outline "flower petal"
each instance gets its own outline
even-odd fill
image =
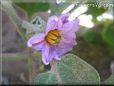
[[[49,51],[49,46],[45,45],[45,49],[43,50],[42,51],[42,60],[45,65],[48,65],[50,61],[49,62],[50,57],[48,57]]]
[[[53,16],[49,18],[47,24],[46,33],[48,33],[48,31],[52,30],[56,28],[57,28],[57,23],[58,19],[57,16]]]
[[[31,47],[36,50],[41,50],[42,49],[45,42],[44,41],[45,34],[37,34],[39,35],[35,35],[28,40],[27,45],[29,47]]]
[[[69,32],[70,31],[77,32],[78,30],[79,24],[79,20],[77,19],[75,20],[64,24],[63,27],[64,32]]]
[[[58,19],[57,25],[57,29],[60,30],[61,30],[61,29],[63,25],[62,21],[60,20],[62,19]]]
[[[59,19],[61,20],[63,24],[67,23],[68,21],[68,17],[69,19],[70,14],[65,14],[61,15]]]
[[[57,48],[57,52],[59,53],[56,53],[60,56],[72,50],[73,46],[76,45],[76,41],[75,40],[76,36],[74,32],[70,32],[72,33],[67,33],[63,35],[62,36],[61,42],[60,43]],[[72,34],[73,34],[73,35],[72,36]]]
[[[63,42],[69,45],[76,45],[77,44],[75,40],[76,39],[65,38],[64,37]]]
[[[42,60],[45,65],[47,65],[51,62],[54,57],[58,57],[57,56],[56,52],[54,48],[48,45],[46,45],[44,50],[42,50]]]
[[[64,14],[62,15],[58,18],[57,27],[58,30],[64,29],[62,28],[64,24],[68,22],[68,20],[69,14]]]
[[[74,45],[71,43],[66,43],[62,41],[58,46],[56,50],[59,57],[60,56],[61,56],[70,51],[71,51]]]
[[[58,47],[57,51],[59,51],[57,53],[59,57],[60,57],[66,53],[72,50],[72,47],[71,46],[67,47],[69,46],[65,46],[68,48]]]
[[[62,38],[64,38],[75,39],[76,37],[76,36],[75,32],[71,31],[67,32],[63,31],[61,32]]]

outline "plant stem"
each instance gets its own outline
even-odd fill
[[[33,29],[37,29],[37,27],[36,27],[32,24],[20,18],[17,14],[14,8],[13,8],[11,0],[2,0],[1,3],[2,10],[6,12],[6,13],[10,18],[14,24],[15,24],[17,28],[15,28],[17,32],[21,35],[24,40],[26,41],[25,34],[24,35],[21,29],[23,28],[31,30]],[[42,32],[42,29],[38,29],[39,33]]]
[[[17,32],[21,35],[21,36],[25,41],[25,38],[23,37],[25,37],[22,32],[19,28],[21,28],[22,22],[22,20],[20,19],[12,5],[12,2],[9,0],[2,0],[1,3],[2,10],[5,11],[8,16],[9,16],[13,23],[16,27],[17,28],[15,28]]]
[[[110,67],[113,78],[114,81],[114,62],[113,60]]]
[[[59,63],[55,60],[54,59],[51,63],[51,71],[54,75],[55,74],[56,79],[57,79],[59,84],[62,84],[62,81],[60,75],[59,70],[57,66],[57,63]]]
[[[33,83],[32,76],[33,63],[33,60],[32,55],[30,50],[29,58],[28,59],[28,63],[29,75],[29,84],[32,84]]]
[[[39,55],[41,54],[37,52],[37,53],[31,51],[33,50],[31,50],[29,51],[30,55],[28,59],[29,71],[29,75],[30,73],[29,78],[29,82],[30,84],[34,84],[34,80],[38,73],[41,69],[40,70],[40,66],[42,66],[40,59],[42,58],[36,58],[42,55]],[[38,68],[39,66],[39,70]],[[31,53],[32,53],[32,54],[31,55]]]
[[[2,61],[11,61],[22,60],[27,59],[28,55],[23,53],[4,53],[0,56],[2,56]]]
[[[11,0],[2,0],[0,5],[1,5],[3,12],[4,10],[16,26],[17,27],[19,28],[15,28],[16,30],[21,36],[25,41],[26,43],[25,33],[24,35],[21,29],[23,28],[30,29],[30,30],[34,28],[35,29],[38,27],[34,27],[34,25],[26,21],[21,19],[17,14],[14,8],[13,8]],[[34,56],[31,54],[34,53],[30,50],[28,58],[29,72],[29,74],[30,78],[29,76],[30,84],[34,83],[33,82],[33,74],[34,76],[33,71],[34,71],[33,68],[33,64],[34,60],[33,59]],[[39,28],[39,32],[42,32],[41,28],[40,30]],[[17,55],[13,55],[13,57],[15,56]],[[6,54],[5,56],[7,56]]]

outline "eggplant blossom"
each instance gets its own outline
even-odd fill
[[[72,50],[73,46],[77,44],[76,41],[76,36],[75,32],[79,31],[78,30],[79,24],[79,20],[77,19],[72,20],[74,21],[69,21],[69,14],[64,14],[58,17],[56,16],[52,16],[48,19],[47,26],[44,32],[39,34],[37,34],[33,36],[28,40],[27,45],[28,47],[32,47],[34,49],[38,51],[41,51],[42,53],[42,60],[45,65],[48,65],[53,59],[60,60],[62,55],[65,55],[63,54],[67,53]]]

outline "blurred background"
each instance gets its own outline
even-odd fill
[[[88,0],[82,0],[78,1],[72,0],[66,1],[68,0],[54,0],[46,1],[48,2],[38,0],[37,2],[36,0],[30,1],[22,1],[16,0],[18,1],[13,0],[13,6],[15,9],[20,18],[25,20],[30,21],[36,16],[40,16],[43,20],[47,21],[49,16],[53,15],[57,15],[66,13],[70,13],[71,15],[70,20],[77,18],[80,20],[80,27],[78,33],[76,34],[77,38],[77,45],[73,48],[74,49],[70,52],[78,56],[85,61],[91,65],[99,72],[101,78],[101,82],[108,78],[111,74],[111,70],[110,66],[111,64],[114,60],[114,31],[113,10],[113,5],[114,5],[111,0],[107,2],[100,2],[98,6],[97,0],[93,2],[91,2]],[[2,60],[2,83],[5,84],[27,84],[28,82],[28,68],[27,59],[23,57],[19,58],[20,57],[14,58],[17,54],[26,52],[27,47],[26,43],[22,38],[17,32],[15,28],[17,28],[13,23],[6,13],[2,10],[0,10],[0,15],[2,18],[2,22],[1,20],[2,26],[2,37],[2,51],[3,55]],[[38,71],[40,66],[36,66]]]

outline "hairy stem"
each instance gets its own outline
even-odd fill
[[[28,55],[29,54],[19,53],[4,53],[0,56],[2,56],[2,61],[11,61],[22,60],[27,59]]]
[[[53,60],[51,64],[51,71],[54,75],[55,74],[56,79],[57,79],[59,84],[62,84],[62,81],[60,75],[59,70],[57,66],[57,61],[55,60]]]
[[[20,18],[17,14],[15,10],[12,5],[13,3],[12,4],[11,0],[2,0],[1,2],[1,6],[2,10],[6,12],[6,13],[10,18],[12,21],[17,27],[18,28],[15,28],[20,35],[21,35],[24,40],[26,40],[25,36],[22,31],[22,28],[25,28],[30,30],[35,29],[37,29],[37,27],[36,27],[32,24]],[[39,33],[43,31],[40,29],[38,29]]]
[[[22,32],[19,28],[21,28],[22,22],[22,21],[17,14],[12,5],[12,2],[9,0],[2,0],[1,3],[2,10],[9,16],[13,23],[16,27],[17,28],[15,28],[17,32],[21,35],[21,36],[25,41],[25,38],[23,37],[25,37]]]
[[[114,81],[114,61],[112,61],[110,68],[111,68],[111,71],[113,78]]]
[[[6,13],[10,18],[14,24],[15,24],[17,28],[15,28],[17,32],[21,35],[21,36],[26,42],[25,34],[23,34],[22,28],[25,28],[30,30],[35,29],[38,27],[34,27],[34,25],[20,18],[17,14],[14,8],[13,8],[11,0],[2,0],[0,5],[1,5],[2,10],[5,12],[6,12]],[[33,74],[34,76],[33,71],[35,71],[31,69],[33,69],[33,57],[35,57],[31,54],[34,53],[29,50],[30,51],[29,54],[28,59],[29,69],[29,73],[30,79],[29,77],[30,83],[31,85],[33,82]],[[40,28],[39,31],[40,32],[42,32]],[[17,55],[12,55],[15,56]],[[6,54],[5,56],[7,56]]]

